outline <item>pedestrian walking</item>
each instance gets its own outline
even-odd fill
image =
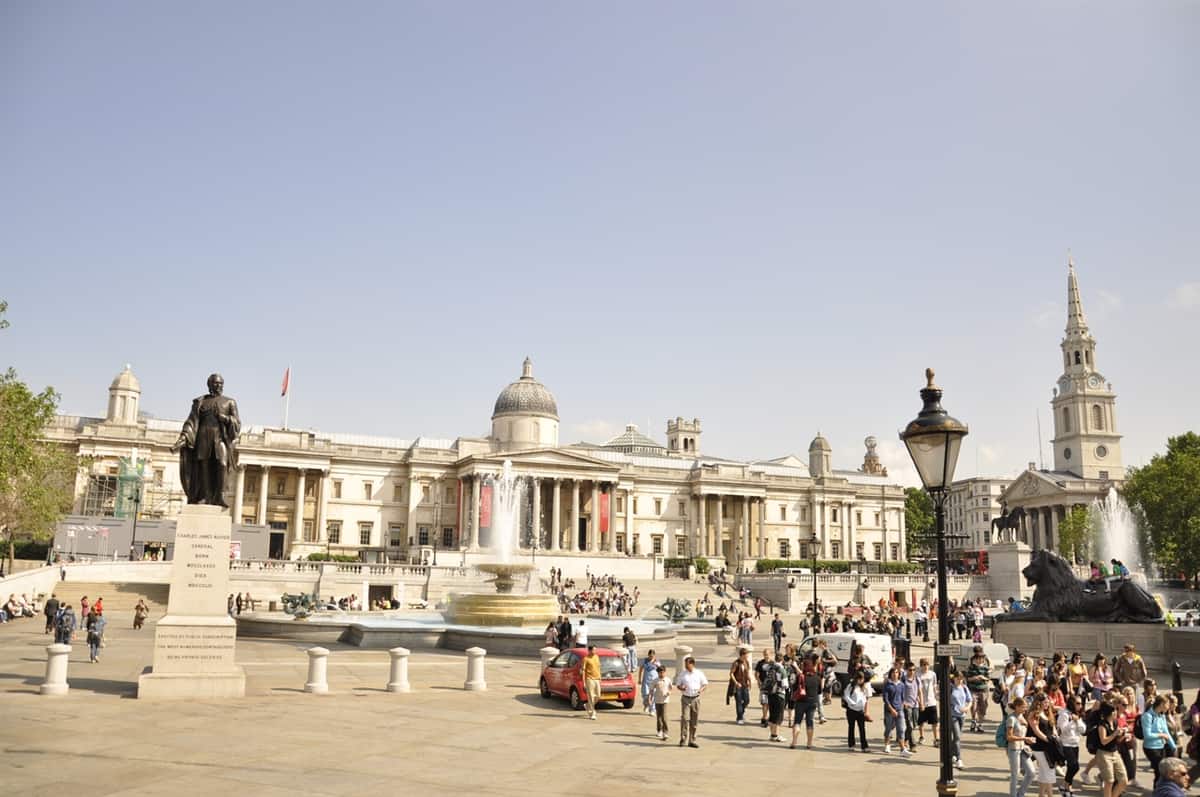
[[[931,668],[929,658],[921,658],[919,663],[920,667],[917,677],[918,687],[918,743],[924,743],[924,728],[927,724],[931,726],[934,746],[939,746],[938,692],[937,675]]]
[[[790,691],[790,673],[787,665],[783,660],[775,659],[767,669],[764,681],[764,687],[768,700],[768,712],[769,742],[781,742],[782,738],[779,733],[779,727],[783,720],[784,712]]]
[[[872,720],[869,714],[869,700],[872,695],[872,688],[861,673],[856,673],[844,692],[842,699],[846,712],[848,749],[853,752],[855,745],[855,732],[857,732],[862,752],[867,753],[870,749],[868,740],[865,730],[865,722]]]
[[[884,753],[892,753],[891,738],[894,732],[898,744],[900,755],[907,757],[913,755],[908,748],[905,733],[905,716],[903,704],[904,688],[900,680],[901,670],[897,667],[893,667],[888,673],[883,689],[884,719]]]
[[[735,721],[737,725],[745,725],[745,711],[750,701],[750,689],[752,678],[749,657],[750,649],[743,647],[739,649],[738,656],[732,664],[730,670],[730,687],[733,693],[736,715]]]
[[[52,594],[49,600],[48,599],[43,610],[46,618],[44,633],[48,634],[53,631],[55,619],[60,606],[60,602],[57,598],[56,594]]]
[[[671,682],[667,676],[666,667],[658,663],[655,673],[656,678],[653,684],[652,695],[658,738],[665,741],[668,737],[669,731],[667,712],[671,689]]]
[[[1167,726],[1165,715],[1168,702],[1166,695],[1159,695],[1154,698],[1153,702],[1142,715],[1139,721],[1142,729],[1143,749],[1154,776],[1153,786],[1157,788],[1161,779],[1160,764],[1164,758],[1176,756],[1176,746]]]
[[[905,739],[911,752],[916,752],[916,741],[914,737],[919,719],[919,696],[920,686],[915,666],[912,662],[908,661],[902,674],[901,681],[904,688],[903,704],[905,719]]]
[[[642,697],[644,713],[649,714],[654,713],[654,687],[659,678],[659,671],[660,667],[654,649],[649,649],[646,658],[642,660],[638,672],[638,681]]]
[[[797,743],[802,720],[806,730],[806,748],[811,750],[813,746],[815,716],[821,701],[822,679],[819,654],[813,652],[800,665],[800,673],[792,692],[792,700],[794,707],[790,748],[794,749]]]
[[[626,660],[628,668],[631,673],[637,668],[637,656],[636,652],[637,640],[636,634],[628,627],[624,627],[622,639],[626,654]]]
[[[1079,770],[1079,751],[1080,743],[1086,731],[1086,724],[1082,716],[1082,701],[1078,695],[1071,695],[1067,700],[1066,706],[1058,712],[1056,722],[1059,738],[1065,760],[1064,788],[1062,790],[1065,797],[1072,796],[1074,779]]]
[[[681,733],[679,745],[697,748],[696,736],[699,718],[701,697],[709,683],[703,672],[695,668],[695,659],[689,655],[685,660],[685,670],[676,676],[675,685],[682,693],[681,702]]]
[[[595,645],[588,644],[587,649],[587,654],[582,661],[587,708],[590,719],[597,720],[596,708],[600,698],[601,669],[599,656],[595,653]]]
[[[1030,746],[1036,766],[1039,797],[1053,797],[1053,791],[1056,780],[1055,764],[1057,760],[1056,751],[1058,745],[1056,724],[1052,714],[1052,707],[1043,694],[1039,694],[1033,699],[1031,711],[1027,717],[1027,725],[1034,738]]]
[[[64,604],[61,608],[60,612],[56,621],[56,634],[55,639],[56,643],[70,645],[73,633],[76,628],[76,619],[72,607],[68,604]]]
[[[784,634],[784,625],[778,613],[776,613],[771,623],[771,632],[775,654],[778,654],[782,646],[782,641]]]
[[[134,617],[133,626],[134,630],[139,630],[143,627],[145,620],[148,615],[148,607],[143,599],[139,598],[134,610]]]
[[[754,673],[759,692],[759,700],[761,708],[760,726],[764,728],[768,727],[769,709],[769,701],[764,684],[767,670],[773,663],[774,655],[770,649],[764,649],[762,658],[755,664]]]
[[[92,611],[88,615],[85,622],[87,642],[89,647],[89,660],[93,663],[99,662],[99,652],[103,637],[104,620],[102,616],[97,613],[93,607]]]
[[[1098,759],[1103,797],[1119,797],[1128,784],[1128,778],[1124,764],[1117,749],[1124,741],[1127,734],[1126,729],[1117,727],[1115,716],[1118,708],[1111,703],[1102,702],[1099,709],[1100,721],[1096,729]]]
[[[1009,797],[1024,797],[1034,776],[1031,760],[1027,747],[1035,738],[1029,735],[1025,714],[1027,705],[1023,697],[1017,697],[1011,702],[1008,715],[1005,721],[1005,735],[1010,774]]]
[[[961,769],[963,765],[961,750],[961,739],[965,717],[969,712],[972,699],[970,691],[966,686],[964,677],[960,671],[953,676],[950,700],[951,717],[950,728],[951,737],[950,742],[953,753],[953,760],[955,768]]]

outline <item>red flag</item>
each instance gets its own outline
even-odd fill
[[[288,392],[290,377],[290,366],[285,371],[282,383],[281,397],[286,396]]]

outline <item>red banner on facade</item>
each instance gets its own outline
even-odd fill
[[[491,529],[492,511],[492,499],[493,489],[491,484],[485,483],[481,485],[480,493],[479,520],[479,528]]]
[[[600,529],[601,533],[608,533],[610,526],[610,506],[611,492],[609,493],[603,493],[599,496],[600,500]]]

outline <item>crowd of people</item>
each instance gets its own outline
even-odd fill
[[[37,599],[30,600],[26,594],[18,596],[11,594],[6,601],[0,605],[0,623],[5,623],[14,620],[33,617],[37,615],[38,611]]]
[[[632,616],[640,598],[640,590],[635,587],[633,591],[627,591],[624,584],[611,575],[593,575],[589,572],[585,577],[586,586],[582,589],[578,589],[573,579],[563,579],[561,569],[552,568],[550,575],[551,588],[559,603],[560,611],[566,614],[602,614],[609,617],[616,616]]]

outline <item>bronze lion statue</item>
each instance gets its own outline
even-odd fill
[[[1149,593],[1131,580],[1112,580],[1108,591],[1104,582],[1085,582],[1077,579],[1066,561],[1050,551],[1038,550],[1032,553],[1030,562],[1022,571],[1028,585],[1036,587],[1029,609],[1022,612],[1008,613],[995,618],[1006,622],[1027,621],[1060,622],[1125,622],[1152,623],[1165,621],[1161,607]]]

